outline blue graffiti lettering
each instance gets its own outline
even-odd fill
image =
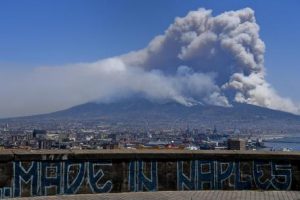
[[[103,178],[104,174],[103,170],[101,169],[99,169],[95,174],[95,167],[100,166],[106,166],[104,165],[110,166],[113,164],[109,163],[93,163],[89,162],[91,163],[87,163],[89,167],[88,168],[88,182],[91,190],[95,193],[106,193],[111,191],[113,186],[112,181],[110,180],[107,181],[102,185],[99,184],[100,180]]]
[[[34,196],[38,195],[39,188],[38,185],[39,170],[38,168],[39,166],[37,162],[30,162],[30,164],[27,170],[24,168],[21,161],[18,161],[14,162],[14,174],[15,172],[14,179],[14,197],[20,197],[22,193],[22,183],[28,184],[29,182],[30,184],[30,196]]]
[[[251,188],[252,176],[248,174],[243,174],[241,170],[241,165],[240,161],[237,161],[235,164],[235,183],[234,188],[237,190],[242,190]]]
[[[253,161],[253,174],[255,183],[258,188],[265,190],[269,189],[282,190],[289,190],[291,186],[292,179],[291,174],[291,165],[289,164],[281,165],[273,163],[275,162],[265,161]],[[270,173],[266,178],[266,173],[265,175],[263,168],[266,167],[271,168]],[[281,180],[279,179],[283,179],[283,181]]]
[[[64,193],[67,194],[76,194],[81,186],[84,180],[85,170],[85,164],[84,162],[78,163],[73,163],[69,161],[68,161],[64,163]],[[74,180],[69,180],[72,178]]]
[[[61,169],[61,163],[57,162],[56,163],[42,162],[41,173],[41,180],[44,180],[42,181],[41,182],[41,194],[43,195],[47,195],[47,189],[54,187],[56,188],[56,194],[60,194],[61,192]]]
[[[201,190],[204,189],[204,184],[209,185],[208,189],[215,189],[215,162],[213,161],[198,161],[198,171],[197,175],[198,177],[197,185],[197,189]],[[204,169],[207,168],[207,170]]]
[[[150,178],[147,177],[144,173],[144,166],[145,162],[141,161],[134,161],[129,163],[129,189],[131,191],[144,191],[144,187],[147,191],[156,191],[158,186],[157,166],[157,161],[151,161],[150,164],[150,169],[151,167],[150,174]]]
[[[216,185],[215,183],[216,189],[223,189],[224,186],[223,185],[224,181],[229,179],[233,173],[234,169],[234,163],[232,162],[217,162],[218,165],[217,170]],[[224,171],[223,169],[223,165],[224,166],[226,167]],[[230,180],[229,183],[230,185]]]
[[[190,167],[189,171],[189,175],[188,176],[184,174],[183,169],[184,168],[183,165],[184,162],[182,161],[178,161],[177,164],[177,190],[183,190],[185,189],[190,190],[194,190],[196,189],[195,184],[196,186],[196,161],[190,161],[189,164]]]

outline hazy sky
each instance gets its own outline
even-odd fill
[[[281,95],[289,97],[300,103],[300,93],[298,87],[300,83],[299,75],[300,71],[300,37],[300,11],[300,1],[296,0],[280,1],[248,1],[180,0],[154,0],[150,1],[132,0],[45,0],[41,1],[35,0],[0,0],[0,71],[23,72],[42,66],[52,67],[81,62],[93,62],[103,58],[119,55],[143,48],[156,36],[163,33],[174,21],[175,16],[183,17],[191,10],[196,10],[201,7],[213,10],[213,15],[217,15],[225,11],[251,7],[255,12],[256,20],[260,27],[260,36],[266,45],[265,60],[265,66],[267,70],[267,79]]]

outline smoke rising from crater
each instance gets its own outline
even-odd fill
[[[253,9],[247,8],[236,11],[229,11],[216,16],[212,16],[212,10],[200,9],[196,11],[191,11],[184,17],[175,19],[174,23],[170,25],[164,33],[154,38],[146,48],[123,55],[102,60],[92,63],[82,63],[66,66],[43,68],[39,68],[31,72],[11,75],[2,73],[0,90],[1,103],[0,108],[2,116],[8,116],[41,113],[63,109],[75,105],[91,101],[107,102],[134,95],[141,95],[152,100],[165,101],[175,101],[188,106],[200,103],[205,104],[223,106],[231,106],[232,102],[248,103],[265,107],[300,114],[300,107],[289,99],[279,96],[269,83],[265,79],[264,56],[265,46],[259,35],[259,27],[256,22]]]

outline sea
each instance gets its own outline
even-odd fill
[[[300,137],[296,136],[298,137],[284,137],[270,140],[264,141],[264,146],[265,144],[266,148],[265,150],[280,150],[288,148],[289,149],[292,151],[300,151]]]

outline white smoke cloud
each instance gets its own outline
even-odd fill
[[[158,36],[152,40],[148,47],[139,51],[122,56],[122,58],[128,65],[141,66],[146,69],[158,68],[171,73],[175,70],[177,65],[186,65],[193,69],[196,73],[215,73],[214,81],[218,87],[217,94],[226,99],[226,102],[236,101],[242,103],[248,103],[273,109],[285,111],[297,114],[300,114],[300,106],[291,101],[290,99],[279,96],[265,78],[264,58],[265,46],[259,35],[259,27],[256,22],[253,9],[246,8],[241,10],[226,12],[213,18],[211,10],[200,9],[196,11],[192,11],[186,16],[182,18],[176,18],[174,23],[166,30],[164,35]],[[219,100],[212,103],[218,105]]]
[[[146,48],[123,55],[102,60],[92,63],[83,63],[65,66],[39,68],[27,73],[10,74],[2,72],[0,76],[0,116],[2,117],[43,113],[62,109],[79,104],[92,101],[105,102],[134,95],[141,95],[153,100],[175,101],[187,106],[191,106],[198,103],[222,106],[231,106],[231,102],[236,101],[299,114],[300,110],[298,106],[289,99],[280,97],[265,79],[264,57],[265,47],[259,36],[259,27],[256,23],[253,10],[247,8],[242,10],[226,12],[214,17],[211,10],[201,9],[189,12],[187,16],[180,18],[176,18],[174,23],[161,35],[154,38]]]

